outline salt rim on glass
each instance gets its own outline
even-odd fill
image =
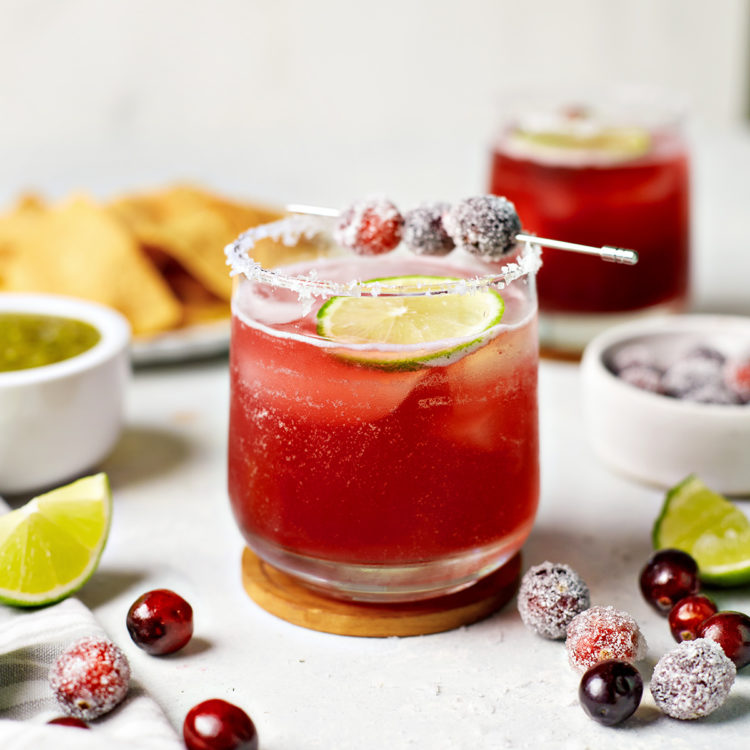
[[[386,283],[368,283],[358,278],[347,282],[337,282],[318,278],[315,269],[299,275],[286,274],[278,270],[265,269],[252,258],[251,252],[256,243],[263,239],[272,239],[288,246],[292,246],[301,239],[318,239],[324,244],[331,236],[332,223],[329,217],[294,214],[277,221],[248,229],[224,249],[231,276],[240,275],[296,292],[301,300],[314,297],[349,296],[411,295],[462,294],[481,291],[492,285],[499,289],[524,276],[535,274],[541,266],[541,247],[535,243],[524,241],[514,260],[499,266],[498,271],[444,284],[425,284],[417,281],[413,286],[393,286]]]

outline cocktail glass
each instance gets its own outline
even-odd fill
[[[443,258],[416,256],[401,247],[389,255],[366,258],[349,254],[327,241],[325,220],[299,216],[246,232],[228,252],[238,279],[234,295],[230,362],[231,394],[227,482],[234,515],[247,544],[260,558],[309,586],[339,598],[381,602],[418,600],[457,591],[493,572],[516,554],[531,530],[539,495],[537,392],[538,353],[535,278],[539,263],[539,248],[522,242],[504,262],[482,262],[459,248]],[[430,322],[460,296],[499,294],[505,307],[502,318],[477,335],[412,344],[354,343],[320,335],[320,320],[331,308],[330,300],[355,299],[378,305],[387,300],[431,300]],[[247,256],[271,236],[296,249],[316,234],[317,258],[271,269],[262,267]]]
[[[638,265],[625,269],[551,249],[545,252],[544,265],[538,277],[540,342],[543,352],[577,355],[593,336],[610,325],[649,313],[679,312],[686,306],[689,275],[689,168],[681,108],[662,93],[642,88],[601,92],[528,94],[509,98],[493,148],[489,182],[491,191],[514,202],[528,232],[593,245],[609,242],[636,250],[640,259]]]

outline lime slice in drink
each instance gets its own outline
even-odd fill
[[[485,339],[484,334],[500,322],[504,311],[504,300],[491,288],[463,293],[418,294],[411,296],[391,295],[350,297],[346,296],[331,297],[320,309],[317,316],[318,335],[352,347],[334,350],[338,356],[374,367],[403,370],[417,369],[428,362],[432,365],[445,364],[483,343]],[[458,280],[453,278],[432,276],[403,276],[369,280],[368,284],[379,283],[388,288],[399,287],[412,291],[435,285],[446,286]]]
[[[705,582],[722,586],[733,586],[750,582],[750,521],[737,507],[725,498],[709,489],[700,479],[692,475],[668,491],[663,507],[653,529],[653,543],[656,549],[669,548],[680,549],[692,555],[698,564],[701,579]]]
[[[530,155],[561,162],[570,161],[602,161],[612,163],[634,159],[646,154],[651,146],[651,136],[647,130],[637,127],[594,126],[590,123],[573,120],[568,128],[561,123],[560,129],[540,130],[516,130],[510,137],[511,146]]]
[[[33,498],[23,506],[0,517],[0,602],[17,606],[36,606],[55,602],[78,590],[91,576],[96,568],[108,536],[112,505],[111,493],[106,473],[87,477]]]

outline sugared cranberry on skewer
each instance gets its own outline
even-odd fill
[[[414,254],[421,255],[442,256],[454,249],[455,243],[446,230],[442,219],[451,207],[446,203],[434,203],[432,204],[425,204],[409,211],[404,215],[403,236],[404,243]]]
[[[361,200],[354,203],[341,213],[333,236],[341,246],[361,255],[377,255],[389,252],[397,247],[401,240],[403,221],[403,217],[393,203],[385,198],[375,197]]]
[[[463,200],[453,206],[444,216],[443,221],[446,230],[457,246],[485,259],[498,259],[510,253],[516,243],[516,236],[521,230],[520,220],[513,203],[502,197],[491,195],[482,195]]]

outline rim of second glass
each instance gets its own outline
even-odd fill
[[[689,100],[683,92],[648,83],[622,82],[614,85],[593,81],[578,81],[559,84],[553,87],[548,84],[536,83],[522,87],[511,87],[505,90],[497,98],[496,108],[499,112],[499,125],[528,123],[529,118],[556,116],[571,106],[579,106],[591,110],[600,121],[612,124],[641,126],[652,132],[664,130],[680,129],[685,126],[690,110]]]

